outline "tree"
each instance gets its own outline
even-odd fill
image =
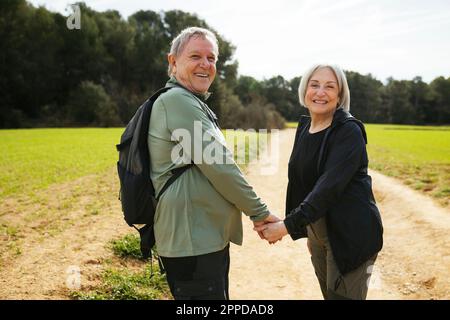
[[[423,124],[432,122],[433,117],[430,113],[432,106],[432,97],[431,93],[430,88],[425,82],[423,82],[421,77],[417,76],[410,82],[410,101],[416,111],[416,117],[414,120],[414,124]]]
[[[410,101],[411,101],[409,86],[407,81],[399,81],[389,77],[387,85],[384,88],[383,103],[386,107],[385,121],[383,121],[384,123],[388,122],[389,123],[403,124],[414,123],[414,119],[417,117],[417,112]]]
[[[88,126],[112,126],[119,125],[120,121],[117,112],[117,106],[110,98],[101,85],[88,81],[83,81],[78,88],[71,93],[67,109],[69,117],[75,125]]]
[[[444,124],[450,124],[450,78],[439,77],[430,82],[431,96],[432,100],[433,98],[432,107],[428,114],[430,119],[435,123]]]
[[[381,108],[382,102],[382,90],[383,84],[379,81],[373,78],[370,74],[366,75],[362,75],[356,72],[348,71],[347,70],[346,75],[350,91],[351,113],[357,118],[365,122],[378,122],[386,116]]]
[[[129,17],[128,21],[134,30],[134,46],[130,54],[128,85],[148,96],[154,91],[163,86],[167,80],[167,54],[170,48],[170,39],[165,23],[160,14],[150,11],[139,11]]]
[[[262,81],[262,95],[266,98],[268,102],[274,105],[276,109],[285,119],[292,120],[297,120],[298,116],[297,116],[299,107],[297,103],[293,104],[293,93],[291,90],[291,84],[280,75],[272,78]]]
[[[219,58],[217,64],[217,76],[210,89],[213,94],[207,102],[226,125],[243,127],[258,122],[257,126],[272,126],[279,114],[291,121],[297,121],[299,114],[308,112],[299,103],[298,96],[299,76],[288,81],[280,75],[261,81],[245,75],[238,76],[238,63],[234,58],[235,46],[196,15],[178,10],[163,12],[139,11],[124,20],[117,11],[96,12],[83,3],[78,3],[83,16],[81,30],[69,30],[66,26],[66,18],[58,13],[50,12],[43,7],[35,8],[24,0],[0,0],[0,114],[0,127],[9,127],[57,125],[106,125],[127,123],[138,107],[157,89],[163,86],[168,79],[167,70],[167,56],[173,38],[186,27],[197,26],[209,29],[216,34],[219,44]],[[436,78],[429,86],[419,76],[410,81],[389,80],[385,86],[370,75],[362,75],[356,72],[347,72],[351,93],[351,113],[366,122],[424,123],[450,123],[450,79]],[[96,102],[92,105],[79,102],[85,99]]]
[[[248,105],[252,101],[252,97],[258,96],[262,95],[262,87],[261,83],[257,81],[257,80],[250,76],[240,76],[237,81],[235,88],[234,86],[234,91],[238,96],[244,105]]]

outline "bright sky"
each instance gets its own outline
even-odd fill
[[[236,46],[235,58],[239,63],[239,73],[252,76],[260,80],[280,74],[287,80],[300,75],[313,63],[322,62],[337,64],[345,69],[365,74],[369,73],[383,82],[390,76],[398,80],[405,79],[411,80],[416,76],[422,76],[424,81],[429,82],[439,76],[450,77],[450,0],[323,0],[319,1],[309,0],[222,0],[218,1],[190,0],[153,0],[149,1],[129,0],[86,0],[85,4],[98,11],[113,9],[118,10],[124,18],[139,10],[165,11],[175,9],[197,14],[226,39]],[[44,5],[47,9],[68,15],[67,5],[76,1],[60,0],[27,0],[35,5]],[[81,11],[81,30],[83,24]]]

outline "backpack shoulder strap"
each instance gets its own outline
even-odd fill
[[[177,168],[172,170],[172,175],[164,185],[160,192],[159,193],[156,198],[158,201],[160,197],[172,183],[188,169],[192,166],[193,166],[193,163],[187,165],[180,168]],[[174,87],[163,87],[156,92],[149,98],[149,102],[154,103],[159,96],[160,95]]]
[[[153,104],[160,95],[173,87],[163,87],[158,90],[149,97],[144,103],[141,108],[137,110],[134,117],[130,121],[127,126],[127,131],[131,125],[130,132],[127,138],[123,140],[118,144],[116,146],[117,151],[121,151],[130,144],[133,139],[135,133],[134,131],[136,127],[137,122],[140,122],[139,118],[143,119],[142,122],[142,126],[139,133],[142,141],[148,130],[148,123],[147,123],[150,118],[151,108]],[[131,122],[135,122],[132,126]]]
[[[154,93],[153,94],[148,100],[153,102],[156,101],[157,98],[163,93],[167,91],[172,88],[174,87],[164,87],[162,88],[161,88]]]
[[[172,170],[172,175],[164,185],[163,187],[156,198],[157,202],[161,196],[172,183],[179,177],[188,169],[194,165],[193,163],[192,163],[185,166],[178,168]]]

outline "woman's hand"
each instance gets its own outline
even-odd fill
[[[261,221],[253,222],[254,226],[254,230],[257,232],[261,239],[265,239],[265,238],[262,231],[258,231],[256,230],[257,226],[258,228],[264,226],[265,224],[281,221],[281,219],[277,216],[271,213],[265,219]]]
[[[284,221],[276,221],[278,222],[269,223],[259,226],[255,226],[254,230],[258,232],[259,235],[262,231],[262,233],[265,239],[271,244],[272,244],[280,240],[286,235],[288,234],[288,232],[284,223]]]

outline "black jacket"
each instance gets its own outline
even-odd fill
[[[319,177],[313,189],[303,200],[298,198],[299,190],[295,181],[289,181],[287,191],[285,224],[289,233],[294,240],[307,236],[306,225],[326,216],[328,237],[335,260],[340,272],[344,274],[355,269],[382,249],[383,241],[382,237],[383,229],[381,219],[372,191],[371,178],[367,173],[368,159],[366,148],[367,138],[363,124],[345,111],[338,109],[334,115],[332,123],[324,138],[321,146],[317,168]],[[290,166],[297,151],[299,139],[305,134],[311,119],[303,115],[299,122],[290,161]]]

